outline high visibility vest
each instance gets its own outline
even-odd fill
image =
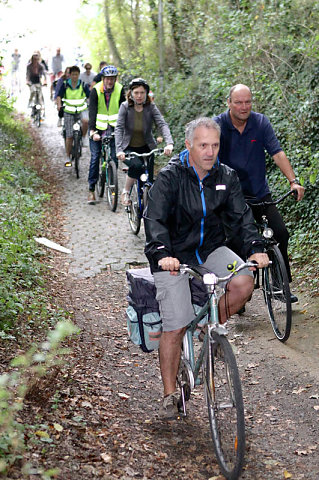
[[[78,88],[72,89],[66,82],[66,86],[64,98],[62,99],[64,107],[64,112],[72,114],[83,111],[87,108],[86,95],[84,91],[82,81]]]
[[[115,128],[117,122],[119,107],[119,103],[122,89],[123,88],[121,84],[116,81],[114,85],[114,89],[111,94],[108,109],[106,105],[104,93],[103,81],[102,81],[94,86],[95,90],[96,89],[98,97],[98,107],[96,121],[96,129],[101,130],[105,130],[108,128],[108,124]]]

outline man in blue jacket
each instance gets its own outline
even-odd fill
[[[252,95],[250,89],[245,85],[239,84],[232,87],[227,100],[228,110],[213,119],[221,126],[221,139],[219,157],[221,162],[236,170],[245,196],[256,203],[263,201],[271,201],[271,195],[266,176],[266,167],[265,150],[270,155],[287,179],[291,188],[298,191],[298,200],[301,200],[304,194],[304,188],[300,185],[292,167],[276,136],[269,120],[265,115],[252,111]],[[269,224],[273,231],[284,259],[289,279],[291,282],[291,275],[287,251],[289,234],[281,216],[276,206],[268,206],[266,213]],[[257,221],[260,221],[260,210],[253,208],[253,213]],[[290,301],[295,302],[299,300],[293,294]]]
[[[149,260],[155,282],[163,328],[160,344],[160,365],[164,391],[164,399],[159,413],[162,418],[174,418],[178,412],[178,394],[176,390],[176,378],[179,366],[182,339],[187,326],[194,316],[187,274],[181,276],[178,271],[180,263],[205,266],[219,276],[228,275],[227,265],[235,260],[240,264],[244,261],[226,246],[226,239],[237,236],[241,239],[243,255],[251,260],[256,260],[260,268],[268,264],[268,256],[263,253],[263,243],[258,234],[250,208],[246,205],[236,172],[218,161],[218,154],[220,142],[220,128],[216,122],[211,119],[203,117],[189,123],[186,127],[186,149],[171,160],[167,166],[162,169],[150,191],[148,203],[144,218],[146,237],[145,252]],[[226,295],[221,298],[219,304],[220,321],[224,323],[229,316],[237,312],[252,294],[253,288],[253,273],[244,269],[229,282]]]

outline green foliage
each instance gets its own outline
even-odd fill
[[[24,436],[25,426],[21,422],[17,420],[17,414],[23,407],[23,401],[30,385],[30,380],[41,377],[48,373],[51,369],[62,362],[62,355],[68,351],[60,347],[61,343],[68,337],[78,332],[78,329],[70,322],[64,321],[58,323],[54,330],[50,331],[46,340],[38,347],[33,347],[25,354],[15,358],[11,363],[12,371],[0,376],[0,474],[5,473],[10,465],[11,465],[18,459],[22,459],[23,452],[25,448]],[[50,478],[49,471],[43,473],[43,478]]]

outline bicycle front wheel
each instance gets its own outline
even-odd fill
[[[149,192],[150,188],[150,185],[146,185],[145,183],[143,191],[143,213],[147,205]]]
[[[110,160],[107,165],[107,176],[106,180],[107,196],[108,204],[111,211],[115,212],[117,207],[118,199],[118,181],[117,170],[115,162],[112,160]]]
[[[96,184],[98,196],[101,198],[103,197],[105,189],[106,179],[106,167],[105,162],[103,158],[100,159],[99,168],[99,175],[97,184]]]
[[[281,253],[277,245],[273,245],[266,250],[269,258],[272,263],[266,268],[263,271],[263,288],[264,298],[266,303],[271,324],[276,337],[284,343],[289,337],[291,329],[292,317],[290,288],[285,264]]]
[[[206,352],[203,369],[206,401],[207,403],[211,434],[215,452],[220,469],[227,480],[235,480],[239,478],[244,463],[245,443],[245,431],[244,410],[240,378],[234,354],[227,338],[212,331],[211,336],[207,343]]]
[[[81,152],[80,137],[77,135],[76,134],[73,138],[73,154],[74,162],[76,177],[79,178],[80,168],[79,163]]]
[[[139,208],[139,198],[137,185],[138,184],[134,183],[131,189],[130,194],[130,201],[131,201],[130,205],[126,207],[128,215],[129,222],[132,232],[136,235],[138,234],[140,230],[141,220]]]

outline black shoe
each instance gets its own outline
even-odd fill
[[[245,313],[245,306],[243,306],[243,307],[239,309],[236,313],[239,315],[243,315],[241,314]]]
[[[290,298],[291,296],[291,303],[297,303],[299,300],[297,296],[291,293]]]

